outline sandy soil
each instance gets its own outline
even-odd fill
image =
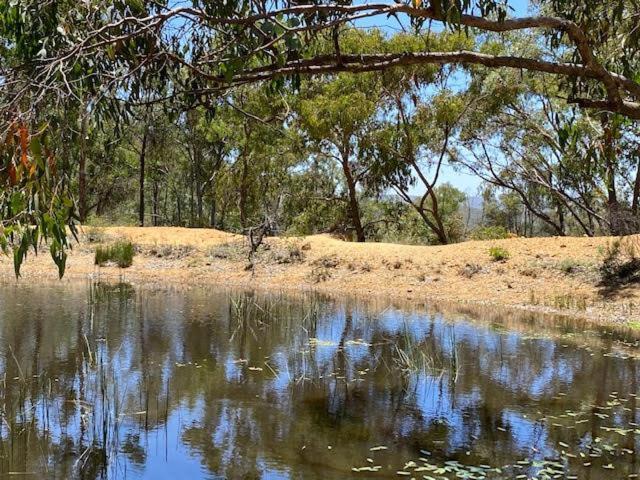
[[[640,321],[640,285],[612,291],[599,286],[598,267],[602,260],[601,251],[613,238],[520,238],[486,241],[473,241],[447,246],[414,246],[375,243],[361,244],[346,242],[324,235],[301,238],[270,238],[254,259],[252,269],[248,259],[247,246],[243,237],[209,229],[110,227],[106,228],[85,228],[81,241],[70,254],[65,279],[87,278],[120,279],[135,283],[223,284],[229,286],[247,286],[293,290],[316,289],[330,293],[389,296],[396,299],[424,301],[428,299],[510,307],[568,314],[601,322],[634,323]],[[96,267],[93,263],[96,244],[113,242],[118,239],[128,239],[136,245],[138,252],[130,269],[120,269],[114,266]],[[28,257],[19,282],[46,281],[57,278],[56,270],[49,256]],[[14,282],[12,260],[3,256],[0,260],[0,280]],[[491,246],[501,246],[509,252],[510,259],[499,262],[493,261],[488,252]]]

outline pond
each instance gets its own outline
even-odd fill
[[[271,479],[411,478],[421,479],[484,478],[569,478],[592,479],[633,478],[640,472],[638,457],[640,430],[638,410],[638,340],[632,332],[588,328],[584,323],[485,310],[482,314],[440,313],[428,308],[398,308],[379,302],[334,299],[311,293],[291,296],[204,288],[143,288],[125,284],[67,283],[37,286],[19,283],[4,285],[0,293],[0,473],[30,478]]]

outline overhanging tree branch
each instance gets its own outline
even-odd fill
[[[66,46],[53,55],[34,59],[13,69],[1,72],[6,86],[13,85],[14,97],[6,106],[14,108],[20,104],[20,98],[31,92],[41,92],[32,96],[42,102],[44,90],[60,95],[75,87],[70,74],[81,59],[103,54],[107,48],[118,48],[135,39],[146,39],[150,45],[141,51],[129,52],[123,63],[116,52],[113,62],[114,68],[92,74],[111,86],[112,91],[122,92],[131,80],[131,73],[143,63],[149,67],[135,73],[137,77],[152,75],[153,69],[163,70],[169,65],[175,69],[176,81],[174,87],[180,86],[184,74],[179,71],[186,68],[190,76],[199,80],[199,86],[182,89],[183,93],[204,94],[218,94],[235,85],[258,82],[289,75],[308,75],[347,72],[353,73],[379,71],[402,66],[432,64],[438,65],[453,64],[480,65],[491,68],[514,68],[600,82],[606,98],[582,98],[572,100],[581,107],[607,110],[640,120],[640,84],[616,72],[607,70],[596,56],[589,35],[577,24],[567,19],[548,16],[536,16],[499,20],[481,16],[462,14],[454,20],[445,17],[434,1],[425,9],[402,3],[387,3],[299,5],[289,3],[283,8],[277,8],[278,3],[255,3],[260,6],[247,11],[243,9],[222,14],[211,14],[209,9],[186,6],[161,9],[155,13],[144,12],[140,16],[128,15],[109,23],[93,26],[90,22],[83,27],[86,31],[70,32],[66,38]],[[339,25],[354,25],[353,21],[367,17],[391,18],[403,16],[416,20],[432,20],[486,32],[504,33],[532,29],[561,33],[573,44],[580,61],[575,63],[562,63],[549,60],[506,55],[491,55],[473,51],[374,53],[366,55],[349,55],[344,49],[334,48],[335,54],[319,54],[300,60],[301,55],[286,56],[290,41],[294,38],[309,45],[318,32],[336,33]],[[195,38],[213,46],[197,53],[182,51]],[[269,25],[276,25],[279,31],[271,35]],[[240,53],[237,44],[247,40]],[[21,71],[24,75],[19,82],[15,80]],[[334,35],[332,46],[339,45]],[[271,51],[279,48],[279,56]],[[219,73],[223,66],[228,73]],[[121,85],[113,83],[122,78]],[[227,70],[233,62],[233,71]],[[22,88],[25,81],[29,88]]]

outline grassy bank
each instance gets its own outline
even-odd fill
[[[372,243],[366,244],[349,243],[324,235],[301,238],[269,238],[250,262],[247,242],[243,237],[207,229],[113,227],[101,229],[85,229],[81,242],[69,255],[66,278],[80,278],[90,275],[108,278],[122,278],[134,282],[178,282],[182,284],[217,284],[285,289],[317,289],[329,292],[368,295],[387,295],[408,300],[434,299],[479,304],[497,305],[576,315],[602,322],[625,322],[633,325],[640,321],[640,284],[604,284],[602,277],[603,261],[615,238],[519,238],[468,242],[445,246],[414,246]],[[96,250],[123,241],[132,243],[136,252],[131,267],[124,269],[108,262],[103,268],[94,265]],[[22,282],[56,278],[56,270],[47,255],[30,256],[24,268]],[[6,281],[14,277],[11,259],[4,257],[0,261],[0,274]]]

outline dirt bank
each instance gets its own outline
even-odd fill
[[[640,285],[618,289],[604,289],[600,284],[598,268],[602,261],[602,251],[613,238],[547,238],[474,241],[448,246],[414,246],[373,243],[363,244],[349,243],[324,235],[301,238],[270,238],[257,255],[250,269],[244,237],[207,229],[111,227],[107,228],[85,228],[81,243],[70,254],[65,278],[74,279],[90,276],[108,279],[122,278],[132,282],[178,282],[182,284],[221,283],[227,285],[285,289],[317,289],[333,293],[378,294],[409,300],[429,299],[505,306],[570,314],[603,322],[640,322]],[[132,267],[122,270],[114,266],[95,267],[93,263],[96,245],[126,238],[135,244],[138,251]],[[21,281],[57,279],[55,268],[49,256],[29,257],[23,269]],[[0,279],[14,282],[12,260],[3,256],[0,260]],[[509,257],[506,261],[494,261],[489,254],[489,248],[499,246],[507,250]]]

